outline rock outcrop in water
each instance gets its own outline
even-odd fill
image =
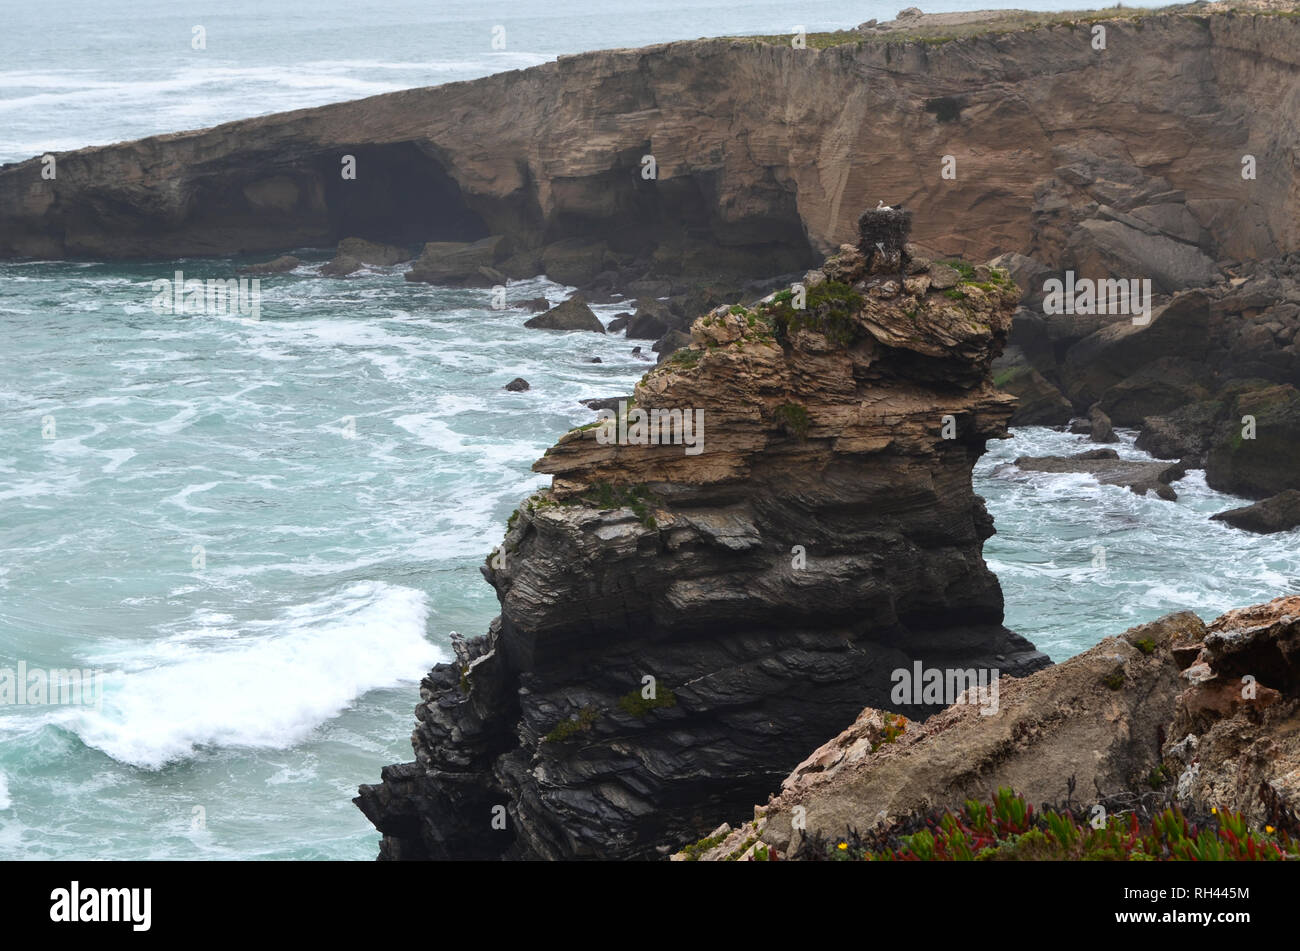
[[[985,800],[1000,787],[1011,787],[1033,804],[1090,804],[1145,797],[1207,814],[1212,808],[1243,813],[1248,821],[1300,835],[1300,598],[1288,597],[1223,615],[1208,626],[1190,612],[1174,614],[1107,639],[1063,663],[1002,685],[994,712],[970,703],[958,703],[919,724],[882,710],[866,709],[840,734],[813,751],[785,780],[778,794],[754,810],[755,819],[721,827],[682,859],[751,859],[757,844],[780,858],[807,856],[802,847],[816,838],[838,841],[851,829],[864,833],[934,809],[961,809],[966,799]]]
[[[553,476],[552,486],[521,505],[483,572],[498,594],[502,612],[487,634],[458,647],[459,662],[437,666],[423,681],[413,742],[416,762],[387,767],[378,786],[363,786],[356,803],[384,835],[381,858],[653,858],[695,838],[764,793],[817,743],[867,704],[888,704],[893,671],[914,666],[996,669],[1015,676],[1043,667],[1048,659],[1004,627],[1001,589],[980,555],[993,523],[971,487],[971,469],[989,439],[1004,436],[1012,400],[992,387],[988,367],[1004,341],[1018,293],[1002,273],[980,271],[944,291],[932,289],[927,262],[917,261],[900,287],[896,255],[871,276],[858,249],[848,245],[805,279],[807,308],[796,309],[789,289],[754,307],[721,307],[694,322],[691,345],[647,374],[620,416],[566,434],[534,467]],[[681,438],[676,443],[636,444],[638,415],[644,412]]]
[[[1300,254],[1285,259],[1251,263],[1251,276],[1234,278],[1210,288],[1179,292],[1154,308],[1148,321],[1135,323],[1129,316],[1112,315],[1102,326],[1065,347],[1062,339],[1012,349],[1007,358],[1021,365],[1001,369],[997,378],[1022,394],[1022,412],[1054,405],[1050,384],[1057,382],[1071,407],[1056,415],[1050,412],[1020,422],[1060,423],[1075,410],[1106,414],[1117,426],[1140,427],[1137,446],[1161,458],[1181,460],[1187,468],[1204,468],[1211,488],[1258,499],[1300,487],[1300,289]],[[1012,332],[1023,342],[1044,329],[1044,320],[1020,309]],[[1034,389],[1031,380],[1048,382]]]

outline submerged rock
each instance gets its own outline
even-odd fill
[[[342,239],[338,246],[338,255],[350,257],[366,265],[383,266],[391,266],[410,260],[412,256],[408,249],[397,246],[354,237]]]
[[[1186,467],[1179,463],[1151,462],[1121,459],[1113,449],[1097,449],[1066,457],[1055,456],[1041,457],[1019,456],[1013,464],[1024,470],[1060,473],[1091,473],[1101,484],[1126,486],[1136,494],[1143,495],[1150,491],[1165,500],[1176,501],[1177,495],[1169,484],[1186,476]]]
[[[527,310],[534,313],[538,313],[546,311],[552,307],[547,298],[543,297],[535,297],[514,302],[512,306],[516,308]]]
[[[936,293],[879,300],[832,281],[810,290],[805,313],[781,303],[700,317],[692,325],[691,342],[638,383],[624,423],[594,424],[567,433],[533,468],[554,478],[511,517],[504,540],[482,569],[501,602],[501,615],[457,663],[439,665],[422,682],[413,764],[386,768],[381,785],[362,787],[356,803],[383,834],[385,858],[650,858],[698,837],[772,787],[817,743],[868,703],[889,704],[892,671],[915,663],[990,667],[1015,676],[1046,665],[1046,657],[1002,625],[1002,591],[980,555],[992,521],[971,486],[971,470],[989,438],[1005,435],[1012,400],[990,384],[989,364],[1004,343],[1017,291],[1008,282],[968,287],[961,301]],[[639,441],[632,427],[644,412],[671,441]],[[492,808],[503,804],[508,828],[491,830]],[[865,279],[860,254],[847,279]]]
[[[367,265],[388,266],[410,260],[411,256],[407,250],[397,246],[384,244],[354,237],[344,239],[339,243],[336,255],[333,259],[322,266],[320,273],[331,276],[346,276]]]
[[[347,276],[359,270],[364,266],[360,260],[344,255],[339,255],[321,266],[320,273],[327,276],[340,277]]]
[[[517,377],[505,385],[504,389],[509,391],[516,392],[526,391],[530,389],[530,384],[521,377]]]
[[[293,270],[301,263],[300,259],[292,255],[283,255],[270,261],[238,268],[235,274],[253,276],[283,273]]]

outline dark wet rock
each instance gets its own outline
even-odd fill
[[[626,328],[633,315],[631,313],[619,312],[609,323],[606,328],[608,333],[614,333],[622,331]]]
[[[608,248],[604,241],[581,238],[572,238],[549,244],[542,250],[541,258],[545,274],[552,280],[562,284],[577,286],[589,284],[601,273],[605,271],[609,253]]]
[[[363,268],[364,264],[359,260],[346,255],[338,255],[321,266],[320,273],[327,276],[340,277],[347,276]]]
[[[1174,297],[1168,304],[1154,309],[1149,323],[1137,326],[1128,318],[1109,324],[1070,347],[1061,368],[1063,391],[1081,409],[1101,400],[1110,388],[1133,377],[1133,387],[1156,386],[1160,380],[1151,378],[1150,369],[1158,360],[1172,358],[1180,366],[1203,364],[1210,352],[1209,315],[1210,295],[1202,291],[1192,291]],[[1126,422],[1110,408],[1102,404],[1119,425],[1140,425],[1141,417]]]
[[[1286,531],[1300,526],[1300,490],[1290,489],[1254,504],[1222,512],[1212,516],[1213,520],[1223,521],[1235,527],[1262,534]]]
[[[535,297],[514,302],[511,306],[515,308],[529,311],[534,313],[538,313],[546,311],[550,309],[551,305],[546,297]]]
[[[1112,443],[1120,441],[1113,430],[1111,418],[1098,405],[1094,405],[1089,411],[1089,437],[1092,442],[1101,443]]]
[[[1145,419],[1135,444],[1137,448],[1163,459],[1187,459],[1197,468],[1203,467],[1217,421],[1224,408],[1221,402],[1205,401],[1191,404],[1164,416],[1153,416]]]
[[[347,276],[367,265],[380,266],[391,266],[411,259],[411,254],[405,248],[366,240],[361,238],[351,237],[340,241],[334,258],[321,267],[321,273],[330,276]]]
[[[674,283],[668,280],[660,279],[640,279],[629,282],[627,286],[627,293],[638,301],[655,300],[668,297],[674,293]]]
[[[598,357],[593,357],[589,358],[587,362],[595,364],[603,363],[602,358]]]
[[[524,326],[528,328],[567,331],[582,330],[605,333],[605,329],[599,319],[586,303],[580,294],[575,296],[540,315],[525,322]]]
[[[517,377],[505,385],[504,389],[509,391],[516,392],[526,391],[530,389],[530,384],[522,378]]]
[[[593,410],[617,410],[620,402],[630,402],[633,398],[630,395],[605,398],[597,398],[585,399],[578,401],[583,405]]]
[[[353,258],[365,265],[380,266],[390,266],[411,260],[412,256],[409,250],[403,247],[381,243],[351,236],[340,241],[337,251],[337,256]]]
[[[299,259],[292,255],[283,255],[270,261],[238,268],[236,274],[241,275],[256,276],[283,273],[293,270],[301,263]]]
[[[544,270],[539,249],[520,249],[497,262],[490,265],[509,279],[524,280],[544,275]]]
[[[1138,495],[1145,495],[1149,490],[1167,501],[1175,501],[1177,496],[1170,483],[1182,478],[1187,470],[1178,463],[1136,461],[1121,459],[1113,449],[1097,449],[1069,456],[1030,457],[1024,456],[1015,459],[1014,464],[1023,470],[1059,473],[1090,473],[1100,484],[1125,486]]]
[[[666,303],[651,299],[637,301],[637,312],[626,322],[627,338],[632,339],[643,339],[656,340],[663,336],[676,321]]]
[[[419,257],[405,275],[405,280],[451,286],[488,287],[506,283],[506,275],[496,267],[511,254],[512,244],[508,238],[498,235],[471,242],[430,242],[425,244]]]
[[[685,294],[676,296],[670,299],[669,306],[671,313],[677,316],[676,329],[687,330],[695,319],[711,311],[720,305],[737,303],[742,298],[742,291],[738,288],[723,287],[715,284],[696,284]]]
[[[1176,357],[1162,357],[1107,389],[1102,395],[1097,405],[1117,424],[1123,426],[1139,426],[1147,416],[1158,416],[1173,412],[1190,404],[1206,400],[1211,395],[1205,384],[1208,375],[1204,366],[1190,363]]]
[[[1291,385],[1249,387],[1231,396],[1230,408],[1217,426],[1206,460],[1206,479],[1211,488],[1256,499],[1268,497],[1292,488],[1300,488],[1300,393]]]
[[[658,353],[660,363],[681,349],[689,345],[691,341],[691,335],[673,329],[666,334],[652,346],[652,350]]]
[[[1017,398],[1017,405],[1010,422],[1011,426],[1046,425],[1059,425],[1068,421],[1072,414],[1071,404],[1057,389],[1032,367],[1018,366],[996,372],[994,380],[999,388]]]

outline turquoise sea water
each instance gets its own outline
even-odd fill
[[[237,261],[0,264],[0,671],[19,665],[101,671],[105,686],[97,706],[0,706],[0,858],[373,858],[379,837],[350,802],[358,783],[376,781],[382,764],[408,759],[417,680],[448,651],[448,632],[482,633],[497,606],[478,569],[518,501],[549,480],[529,467],[563,430],[592,419],[578,399],[626,393],[647,367],[623,337],[523,331],[523,311],[490,309],[487,293],[405,283],[401,265],[334,280],[317,274],[325,254],[306,252],[296,272],[262,281],[261,319],[155,314],[150,282],[182,269],[194,276],[227,276]],[[0,160],[523,66],[565,52],[711,34],[842,27],[895,12],[878,4],[539,4],[317,4],[309,16],[238,0],[211,17],[183,3],[7,5],[0,43]],[[1017,454],[1076,450],[1081,438],[1035,428],[994,446],[976,472],[1000,531],[985,549],[1006,590],[1009,623],[1059,660],[1131,624],[1190,606],[1205,616],[1300,587],[1298,533],[1256,539],[1205,520],[1233,503],[1191,475],[1176,506],[1070,476],[1018,472],[1005,464]],[[509,297],[565,297],[565,289],[540,279],[512,284]],[[190,23],[208,25],[207,59],[190,57]],[[507,24],[510,50],[490,51],[490,26]],[[533,384],[522,394],[501,389],[517,375]]]
[[[559,433],[592,417],[579,398],[625,393],[648,367],[622,337],[525,331],[523,310],[492,311],[487,291],[447,290],[404,282],[399,266],[344,280],[317,277],[314,263],[264,284],[261,318],[156,315],[149,281],[183,267],[231,271],[231,262],[183,262],[152,265],[0,264],[0,321],[6,332],[0,386],[0,665],[103,670],[107,675],[102,706],[0,706],[0,856],[373,857],[376,838],[349,798],[386,763],[407,758],[418,677],[446,654],[449,630],[480,634],[496,610],[495,596],[477,572],[519,499],[550,481],[529,468]],[[541,280],[511,285],[512,295],[563,298],[563,288]],[[526,393],[502,390],[517,375],[533,383]]]

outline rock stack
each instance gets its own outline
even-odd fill
[[[482,572],[497,591],[502,613],[456,663],[439,665],[423,680],[412,763],[387,767],[380,785],[362,787],[356,803],[383,834],[382,859],[483,859],[656,858],[697,837],[767,793],[810,750],[868,705],[889,706],[892,671],[915,664],[991,668],[1013,677],[1046,666],[1047,658],[1003,626],[1002,590],[980,555],[993,523],[971,486],[971,472],[988,439],[1004,437],[1012,399],[992,387],[988,368],[1004,342],[1018,292],[1003,272],[942,265],[947,289],[933,289],[928,261],[912,261],[911,276],[870,272],[864,254],[848,245],[796,285],[751,306],[719,306],[693,322],[690,345],[645,375],[626,404],[563,436],[534,467],[554,482],[521,505]],[[645,439],[648,419],[661,439]]]

